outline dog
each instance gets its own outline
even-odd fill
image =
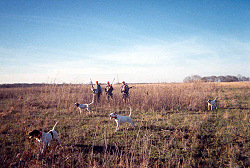
[[[134,128],[136,127],[134,126],[131,116],[132,110],[130,107],[130,115],[128,116],[124,116],[118,115],[115,113],[111,113],[110,115],[110,119],[111,119],[115,120],[117,124],[116,131],[118,131],[119,127],[121,124],[126,122],[130,123],[133,127]]]
[[[217,110],[218,109],[216,103],[216,99],[218,98],[213,99],[215,100],[209,100],[207,101],[208,105],[208,110],[210,110],[211,109],[212,111],[214,106]]]
[[[39,148],[42,155],[46,147],[49,143],[50,141],[54,139],[58,141],[60,144],[62,148],[63,148],[63,147],[58,137],[58,135],[56,131],[54,130],[58,122],[59,121],[57,121],[53,128],[48,132],[46,133],[41,131],[35,130],[29,133],[29,138],[31,139],[33,138],[37,140],[39,144]]]
[[[87,104],[83,104],[75,103],[75,107],[76,105],[79,109],[80,111],[80,115],[82,113],[82,109],[85,109],[85,107],[88,111],[90,115],[90,112],[94,113],[93,112],[91,106],[92,103],[93,105],[93,100],[91,103]]]

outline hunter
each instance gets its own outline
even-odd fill
[[[93,101],[97,100],[97,102],[100,102],[100,95],[102,95],[102,88],[98,82],[97,80],[96,83],[95,87],[93,87],[93,85],[91,90],[93,91]]]
[[[132,87],[128,87],[128,86],[125,82],[124,80],[122,83],[121,89],[121,93],[123,93],[122,98],[125,104],[128,100],[129,102],[130,97],[129,96],[129,89]]]
[[[114,90],[112,84],[108,83],[110,82],[108,80],[105,90],[107,96],[108,102],[110,98],[113,99],[113,95],[112,91]]]

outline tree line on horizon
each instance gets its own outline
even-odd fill
[[[191,75],[193,76],[188,76],[184,78],[183,82],[187,83],[196,82],[231,82],[246,81],[250,81],[250,78],[248,77],[247,77],[240,75],[234,76],[230,75],[222,76],[210,76],[202,77],[198,75]]]
[[[202,77],[198,75],[192,75],[184,78],[183,82],[185,83],[200,82],[231,82],[246,81],[250,81],[250,77],[246,77],[241,75],[233,76],[229,75],[223,76],[212,76]],[[24,87],[32,87],[43,86],[50,85],[52,84],[44,83],[15,83],[11,84],[0,84],[0,88],[7,88]],[[62,84],[56,84],[59,85],[69,85],[71,84],[64,83]],[[118,82],[117,84],[119,84]]]

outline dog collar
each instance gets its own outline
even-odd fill
[[[42,135],[42,133],[41,131],[37,138],[40,139],[41,139]]]
[[[116,115],[114,117],[110,117],[114,120],[113,121],[118,118],[117,117]]]
[[[117,115],[116,114],[113,118],[113,119],[117,119]]]

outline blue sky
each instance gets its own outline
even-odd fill
[[[0,83],[65,83],[88,83],[90,78],[104,83],[118,77],[120,82],[124,80],[128,82],[182,82],[186,76],[195,75],[205,76],[216,75],[237,75],[250,76],[250,1],[226,0],[215,1],[209,0],[204,1],[190,0],[185,1],[171,0],[158,1],[142,0],[89,1],[21,0],[17,1],[7,0],[0,0]]]

